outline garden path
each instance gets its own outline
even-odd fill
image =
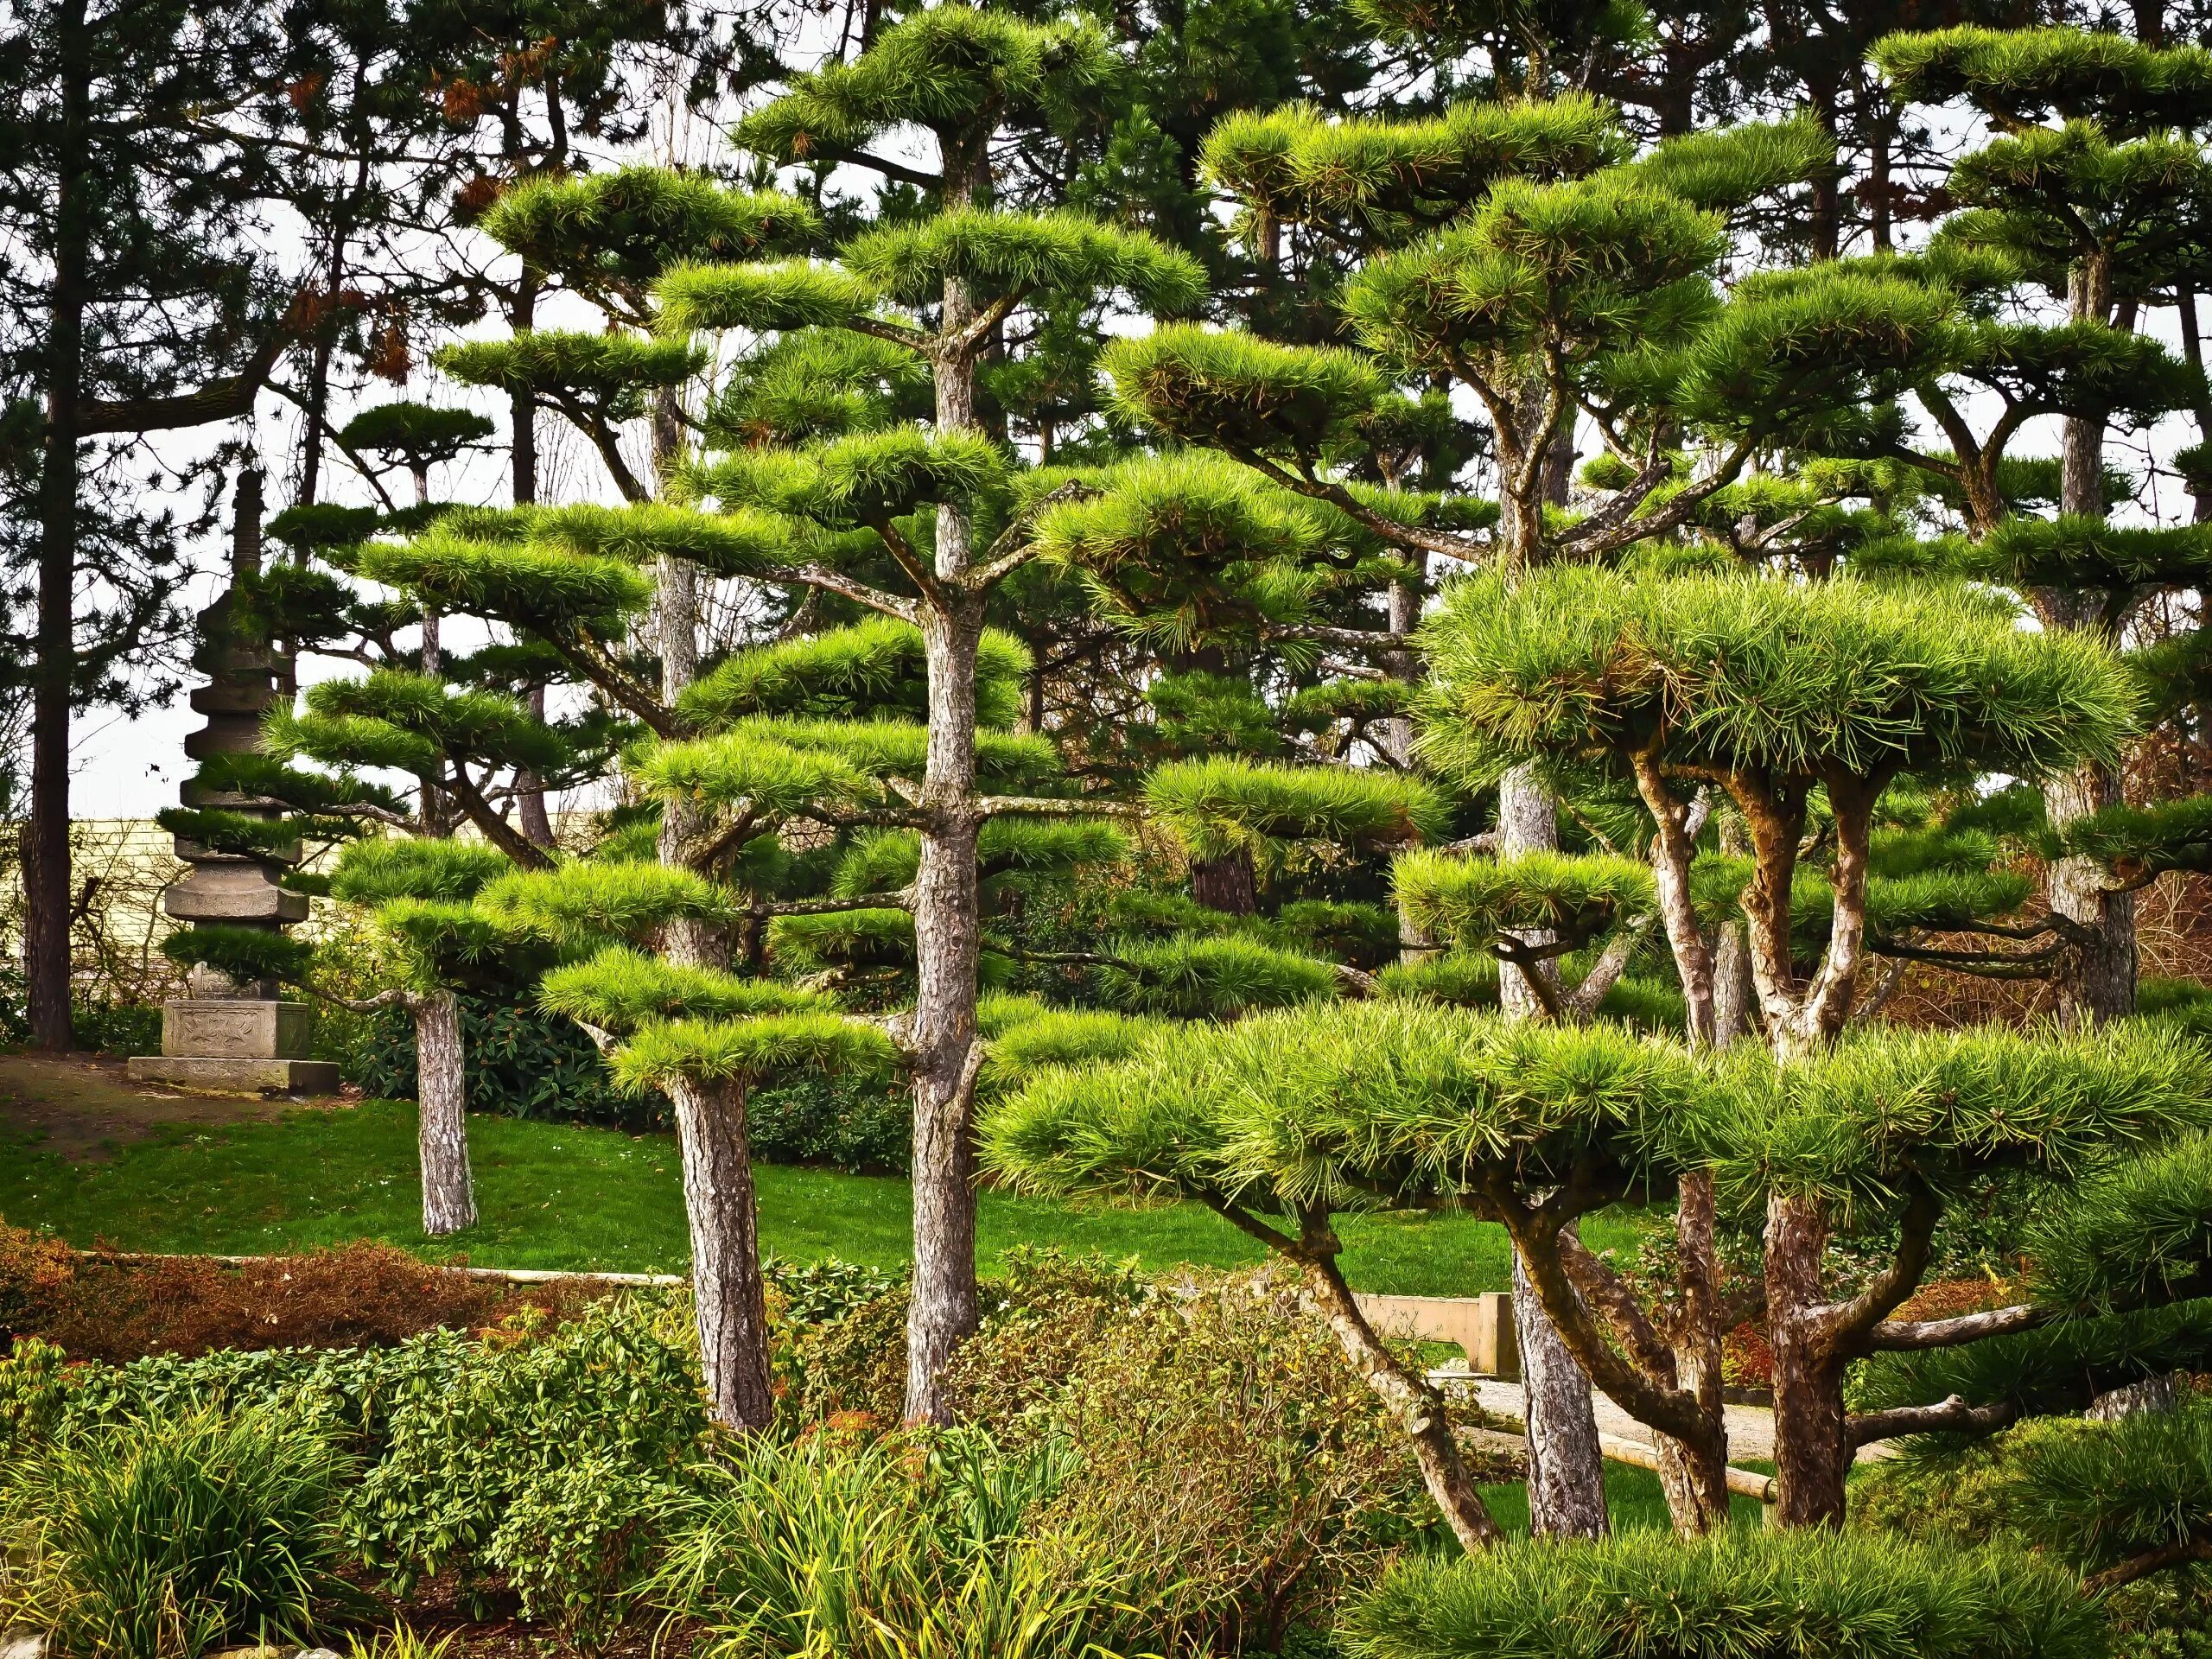
[[[1725,1405],[1731,1463],[1770,1463],[1775,1451],[1771,1409],[1752,1405]],[[1601,1438],[1619,1440],[1648,1447],[1654,1444],[1653,1432],[1600,1393],[1594,1397],[1593,1409]],[[1518,1419],[1525,1408],[1521,1383],[1478,1378],[1471,1382],[1478,1400],[1485,1410]],[[1861,1448],[1858,1456],[1864,1461],[1891,1456],[1889,1446],[1878,1444]]]

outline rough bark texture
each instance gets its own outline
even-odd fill
[[[466,1131],[466,1070],[458,999],[451,991],[439,991],[415,1000],[419,1109],[418,1149],[422,1180],[423,1229],[430,1236],[444,1236],[474,1225],[477,1219]]]
[[[1257,911],[1256,877],[1249,853],[1240,848],[1217,859],[1191,859],[1189,870],[1193,901],[1209,909],[1231,915],[1251,916]]]
[[[1816,1312],[1823,1306],[1821,1264],[1827,1233],[1824,1207],[1816,1200],[1777,1195],[1769,1198],[1764,1249],[1770,1340],[1773,1355],[1777,1499],[1776,1518],[1784,1528],[1841,1523],[1846,1511],[1845,1481],[1852,1454],[1843,1403],[1840,1359]]]
[[[973,527],[963,503],[949,499],[938,505],[931,583],[922,609],[929,710],[918,864],[913,891],[918,996],[906,1037],[913,1098],[912,1198],[914,1266],[907,1331],[908,1371],[904,1416],[909,1423],[945,1424],[952,1414],[940,1379],[955,1351],[978,1325],[972,1110],[981,1050],[976,1035],[980,926],[976,845],[980,823],[976,754],[976,687],[983,604],[967,585],[975,555]],[[949,276],[943,284],[939,350],[932,366],[935,427],[939,434],[978,429],[974,347],[963,342],[977,314],[963,280]],[[946,205],[966,206],[988,192],[988,129],[940,137]]]
[[[23,836],[24,970],[33,1041],[42,1049],[67,1052],[73,1046],[71,1001],[71,912],[73,885],[69,838],[69,751],[74,654],[73,617],[85,313],[88,301],[91,209],[84,172],[90,140],[90,47],[83,0],[61,0],[54,20],[61,83],[54,233],[44,371],[47,411],[40,484],[40,528],[37,564],[37,662],[34,671],[30,815]]]
[[[1532,1535],[1594,1539],[1608,1530],[1603,1481],[1603,1457],[1596,1427],[1591,1385],[1541,1306],[1516,1253],[1513,1277],[1513,1303],[1522,1366],[1529,1455],[1527,1480]]]
[[[768,1427],[773,1410],[764,1279],[758,1252],[756,1192],[751,1167],[744,1087],[734,1082],[704,1084],[685,1079],[669,1087],[677,1120],[691,1255],[691,1276],[704,1376],[711,1414],[724,1427],[748,1432]]]
[[[1713,951],[1714,1046],[1723,1048],[1755,1033],[1756,989],[1752,981],[1751,960],[1742,924],[1729,920],[1718,928]]]
[[[914,893],[918,989],[909,1034],[914,1106],[912,1191],[915,1263],[908,1329],[907,1421],[942,1424],[950,1414],[939,1380],[955,1350],[978,1325],[979,1308],[974,1257],[976,1220],[972,1112],[976,1070],[982,1057],[975,1027],[980,950],[975,745],[975,683],[982,617],[979,607],[955,616],[932,607],[922,622],[929,673],[930,715],[923,804],[931,821],[923,834]],[[960,514],[939,509],[939,559],[944,563],[946,536],[969,533]]]
[[[1656,825],[1650,855],[1661,917],[1685,994],[1688,1039],[1694,1047],[1715,1043],[1715,982],[1713,961],[1696,915],[1691,885],[1691,870],[1696,854],[1689,804],[1681,800],[1654,760],[1639,755],[1635,762],[1638,788]]]
[[[1727,1450],[1718,1301],[1719,1269],[1715,1245],[1715,1192],[1712,1174],[1698,1171],[1680,1179],[1677,1216],[1677,1284],[1680,1294],[1670,1343],[1674,1385],[1694,1395],[1710,1428],[1702,1438],[1685,1438],[1655,1430],[1662,1486],[1678,1532],[1703,1532],[1727,1524],[1729,1510],[1726,1475]]]
[[[1590,1382],[1567,1350],[1516,1256],[1513,1309],[1522,1365],[1530,1455],[1529,1478],[1532,1529],[1539,1535],[1595,1536],[1605,1528],[1602,1454],[1599,1451]],[[1558,847],[1553,798],[1529,767],[1515,767],[1500,784],[1497,845],[1501,859]],[[1510,1018],[1538,1017],[1545,1006],[1515,965],[1500,964],[1501,1005]],[[1529,944],[1548,943],[1548,935],[1530,935]]]
[[[2134,894],[2106,891],[2102,868],[2088,858],[2062,858],[2050,868],[2047,895],[2052,912],[2075,925],[2071,969],[2059,982],[2062,1014],[2073,1024],[2098,1025],[2134,1011],[2138,971]],[[2099,517],[2105,512],[2102,467],[2104,423],[2089,416],[2069,416],[2062,426],[2062,512]],[[2044,786],[2047,817],[2053,830],[2121,799],[2120,778],[2108,767],[2090,766],[2053,777]],[[2069,277],[2069,313],[2075,321],[2107,322],[2112,300],[2109,264],[2100,257],[2078,261]],[[2039,594],[2037,613],[2045,625],[2075,628],[2101,626],[2095,605],[2075,594]]]

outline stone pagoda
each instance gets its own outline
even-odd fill
[[[231,1093],[334,1091],[340,1079],[335,1064],[308,1058],[313,1010],[303,1001],[283,999],[275,982],[239,982],[202,964],[190,969],[185,997],[164,1003],[161,1055],[130,1058],[127,1071],[131,1079]],[[184,741],[185,753],[195,761],[257,749],[263,718],[277,700],[281,658],[232,626],[232,611],[260,570],[261,477],[250,469],[238,479],[230,589],[200,615],[201,665],[211,679],[191,694],[190,704],[207,721]],[[256,854],[222,853],[179,836],[174,850],[191,871],[164,892],[164,912],[179,924],[280,930],[308,918],[308,898],[279,886],[281,875],[300,858],[299,842]],[[204,786],[188,779],[179,791],[182,805],[270,819],[282,816],[283,805],[273,800]]]

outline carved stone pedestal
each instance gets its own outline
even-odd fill
[[[312,1030],[312,1009],[302,1002],[256,998],[194,998],[168,1001],[163,1007],[162,1055],[130,1058],[126,1071],[131,1079],[230,1092],[334,1092],[340,1084],[340,1071],[335,1063],[306,1058]]]

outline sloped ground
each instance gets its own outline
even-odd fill
[[[243,1122],[270,1122],[302,1105],[333,1103],[188,1092],[129,1081],[121,1059],[0,1052],[0,1148],[28,1144],[78,1163],[104,1161],[123,1145],[146,1139],[164,1125],[215,1127]]]

